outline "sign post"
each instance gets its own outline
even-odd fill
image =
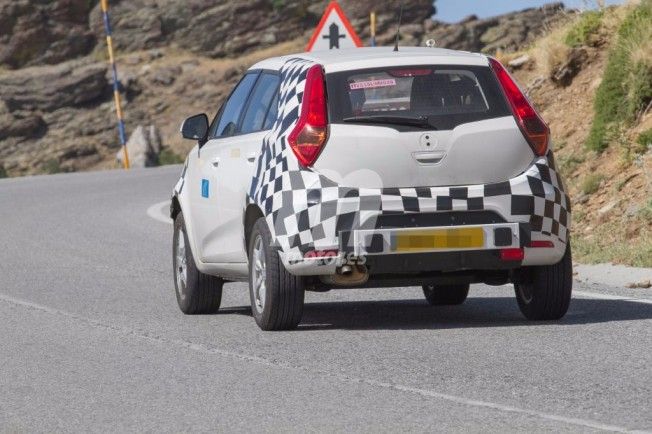
[[[352,48],[361,47],[362,43],[337,1],[331,1],[327,7],[321,19],[306,48],[306,51],[328,50],[346,48]]]
[[[373,10],[370,14],[370,43],[371,47],[375,47],[376,45],[376,14]]]
[[[116,113],[118,124],[118,130],[120,142],[123,150],[123,164],[125,169],[129,169],[130,167],[128,152],[126,144],[126,135],[121,104],[121,100],[119,90],[119,83],[117,69],[113,50],[112,37],[112,32],[109,18],[108,5],[108,0],[101,0],[101,7],[106,35],[108,55],[109,55],[109,61],[112,68],[113,88]]]

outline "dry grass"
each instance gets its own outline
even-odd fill
[[[494,55],[494,56],[501,64],[506,65],[511,61],[519,57],[524,54],[522,51],[512,52],[507,52],[503,50],[499,49],[498,49]]]
[[[562,35],[556,33],[540,42],[539,49],[541,53],[539,57],[542,61],[541,67],[545,76],[549,77],[568,59],[568,55],[570,48],[566,45],[562,39]]]
[[[583,263],[601,263],[610,262],[626,264],[641,267],[652,267],[652,231],[647,227],[643,227],[637,236],[628,240],[624,225],[613,222],[596,227],[590,237],[573,237],[572,242],[574,259]]]

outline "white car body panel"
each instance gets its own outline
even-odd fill
[[[193,204],[199,212],[196,216],[197,234],[199,241],[200,261],[207,263],[246,263],[246,254],[244,246],[243,217],[246,197],[251,180],[255,158],[259,152],[262,139],[267,132],[263,131],[254,133],[210,140],[202,148],[200,152],[198,172],[199,176],[194,178],[194,184],[199,192],[202,178],[209,181],[211,190],[209,199],[197,194],[191,194]]]
[[[502,181],[522,173],[533,161],[534,156],[512,116],[463,124],[446,131],[420,131],[400,132],[390,127],[347,124],[334,124],[330,126],[330,137],[321,154],[314,165],[314,169],[344,186],[362,188],[402,187],[485,184]]]

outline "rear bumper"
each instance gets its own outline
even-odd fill
[[[568,241],[570,218],[570,200],[564,191],[562,182],[555,170],[553,157],[550,152],[546,157],[539,158],[523,173],[507,181],[495,184],[445,187],[358,189],[340,187],[318,174],[302,175],[307,190],[305,196],[293,194],[290,209],[300,210],[273,221],[276,236],[281,248],[281,259],[289,272],[299,275],[322,275],[335,273],[337,267],[346,261],[368,258],[377,270],[395,263],[399,272],[412,264],[424,270],[463,270],[505,268],[517,268],[521,266],[554,264],[562,258]],[[387,245],[391,245],[391,234],[403,230],[449,227],[456,226],[481,227],[485,230],[487,243],[479,248],[436,250],[395,255],[391,250],[371,251],[365,246],[369,238],[380,233]],[[509,227],[515,235],[509,246],[498,246],[490,242],[494,227]],[[517,247],[524,249],[523,261],[495,261],[500,248]],[[338,252],[337,261],[319,254],[323,251]],[[552,247],[530,247],[534,244],[546,242]],[[391,260],[383,256],[401,256]],[[302,205],[298,199],[304,197],[306,202]]]
[[[511,242],[507,245],[497,246],[494,240],[487,240],[483,248],[458,248],[430,249],[418,252],[404,253],[389,251],[390,245],[386,251],[368,253],[376,246],[357,244],[327,251],[320,256],[319,251],[309,252],[301,258],[281,251],[281,258],[288,271],[296,275],[325,275],[334,274],[338,267],[347,264],[365,265],[371,275],[380,274],[392,274],[396,275],[435,272],[448,272],[468,270],[488,271],[493,270],[507,270],[534,265],[547,265],[556,263],[562,258],[566,248],[566,243],[562,243],[557,239],[546,235],[538,236],[536,241],[550,241],[549,245],[544,244],[543,247],[532,247],[532,235],[527,224],[511,224],[517,227]],[[485,233],[492,233],[496,228],[503,229],[511,226],[510,225],[487,225],[483,227]],[[519,255],[522,251],[522,259],[509,256],[504,253]],[[360,231],[366,236],[373,232]],[[388,231],[381,231],[383,235]]]

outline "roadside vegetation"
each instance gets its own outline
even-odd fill
[[[650,128],[640,133],[637,139],[637,142],[640,148],[640,151],[643,152],[649,148],[652,147],[652,128]]]
[[[590,10],[583,12],[577,22],[565,33],[564,42],[570,47],[577,47],[585,45],[594,45],[599,41],[597,35],[601,27],[604,10]]]
[[[652,98],[652,39],[652,0],[642,0],[625,18],[619,28],[616,41],[609,54],[602,81],[596,92],[594,104],[594,119],[586,145],[588,149],[599,152],[604,151],[609,145],[611,139],[619,134],[623,127],[635,123],[643,112],[648,109]],[[584,37],[585,31],[570,31],[567,37],[574,43]]]
[[[599,174],[592,173],[587,176],[583,181],[581,187],[582,192],[587,195],[593,194],[593,193],[597,192],[601,184],[604,180],[604,176]]]
[[[572,244],[574,259],[579,259],[584,263],[604,263],[613,262],[616,257],[618,262],[637,267],[652,267],[652,235],[648,230],[636,240],[632,242],[626,240],[622,241],[612,242],[606,245],[596,242],[596,239],[578,237],[572,239]],[[612,237],[614,229],[619,234],[624,235],[618,225],[610,225],[598,228],[592,238],[597,238],[608,235]]]
[[[157,160],[159,166],[179,164],[183,163],[184,159],[179,155],[174,152],[168,148],[163,148],[158,156],[158,162]]]
[[[8,174],[5,168],[4,169],[4,165],[0,164],[0,179],[9,177],[8,176]]]
[[[47,161],[43,164],[42,169],[45,174],[53,174],[62,173],[63,171],[58,160],[54,158]]]

